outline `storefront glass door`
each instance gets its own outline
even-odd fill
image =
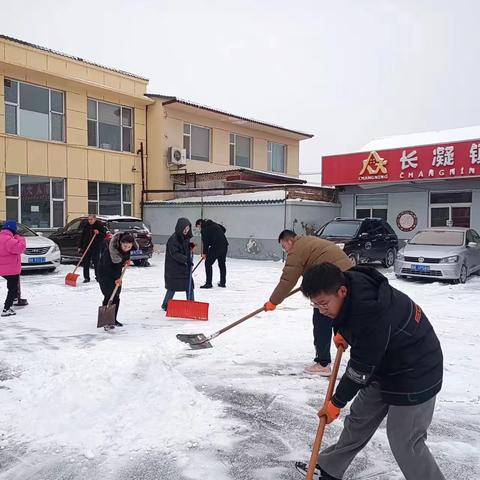
[[[472,193],[468,191],[460,192],[432,192],[430,196],[430,227],[442,227],[449,226],[470,228],[471,209]]]

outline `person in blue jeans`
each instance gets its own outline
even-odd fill
[[[167,311],[168,301],[172,299],[176,292],[185,291],[188,300],[194,300],[194,287],[191,270],[193,262],[192,259],[192,250],[196,245],[189,241],[192,237],[192,230],[190,221],[186,218],[179,218],[175,227],[175,231],[167,241],[165,255],[165,287],[167,291],[162,304],[162,309]]]

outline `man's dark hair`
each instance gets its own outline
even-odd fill
[[[287,240],[295,238],[298,235],[293,231],[288,229],[284,229],[279,235],[278,240],[278,242],[279,244],[281,240]]]
[[[302,283],[300,288],[305,297],[311,298],[321,293],[332,294],[337,293],[340,287],[346,285],[346,278],[342,271],[336,265],[326,262],[314,266],[307,270],[303,277]]]
[[[120,243],[132,243],[132,245],[135,241],[135,240],[132,234],[128,232],[124,232],[120,237]]]
[[[204,221],[203,219],[197,219],[195,223],[196,228],[197,227],[202,226],[202,225]]]

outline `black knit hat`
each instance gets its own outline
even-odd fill
[[[132,234],[128,232],[126,232],[122,234],[120,238],[120,243],[132,243],[132,245],[135,241],[135,240]]]

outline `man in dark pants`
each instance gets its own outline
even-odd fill
[[[277,286],[264,306],[265,311],[272,311],[283,301],[295,286],[298,280],[311,266],[324,262],[332,262],[344,271],[352,267],[352,262],[344,252],[332,242],[313,236],[302,237],[290,230],[285,230],[280,233],[278,240],[287,255],[286,263],[283,269],[281,278]],[[331,374],[331,358],[330,351],[332,331],[331,320],[323,315],[317,309],[313,309],[313,326],[315,353],[314,363],[304,369],[306,373],[328,376]]]
[[[205,260],[206,282],[199,288],[212,288],[212,278],[213,274],[212,267],[217,260],[220,272],[220,281],[217,286],[224,288],[226,287],[226,258],[229,245],[225,235],[226,230],[224,226],[216,223],[208,219],[197,219],[195,226],[201,230],[202,244],[202,256]]]
[[[350,359],[331,399],[318,413],[318,417],[325,417],[327,424],[335,420],[347,403],[354,399],[338,442],[324,449],[318,457],[317,476],[318,480],[340,480],[355,457],[366,445],[385,418],[387,437],[393,454],[406,480],[446,480],[425,443],[434,411],[435,399],[442,386],[443,360],[441,346],[432,326],[422,309],[405,294],[390,286],[387,279],[374,268],[356,267],[344,272],[330,262],[313,267],[304,274],[301,290],[317,309],[333,320],[334,343],[345,348],[351,345]],[[298,462],[295,466],[301,471],[306,472],[306,464]]]
[[[78,250],[82,254],[88,246],[93,236],[96,235],[90,247],[83,260],[83,269],[84,283],[90,282],[90,266],[92,263],[95,271],[95,277],[97,280],[97,272],[100,254],[102,249],[106,233],[106,229],[97,219],[96,214],[89,214],[83,229]]]

